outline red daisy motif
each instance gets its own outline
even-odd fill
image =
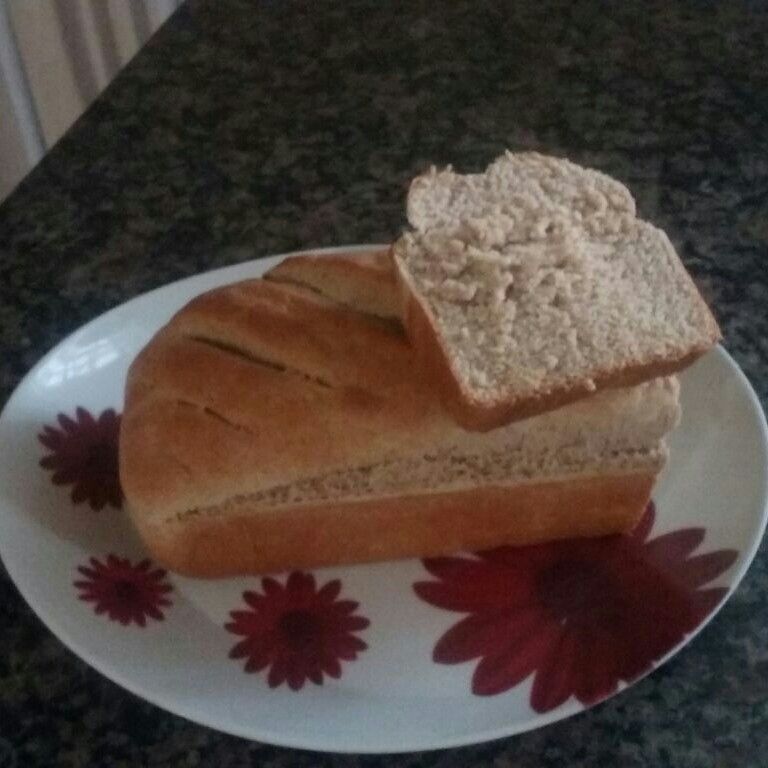
[[[119,480],[118,463],[118,439],[121,417],[112,409],[107,409],[97,418],[84,408],[77,407],[75,420],[62,413],[57,415],[60,428],[46,425],[37,438],[51,453],[40,459],[40,466],[53,471],[52,482],[57,485],[73,485],[71,496],[73,503],[87,501],[93,510],[100,510],[109,504],[118,509],[122,506],[122,493]]]
[[[152,569],[150,561],[145,559],[133,566],[128,559],[109,554],[104,564],[95,557],[90,557],[89,566],[80,566],[76,569],[85,579],[75,581],[74,585],[80,592],[79,599],[88,602],[93,602],[95,614],[107,614],[110,619],[125,625],[134,622],[141,627],[145,627],[148,617],[160,621],[164,619],[163,609],[173,605],[167,595],[174,589],[166,580],[166,571],[160,568]]]
[[[735,561],[736,551],[720,550],[704,554],[692,555],[704,538],[704,528],[680,529],[647,541],[656,516],[652,502],[635,530],[630,535],[565,541],[527,547],[504,547],[469,557],[445,557],[423,561],[428,571],[439,580],[415,583],[415,591],[423,600],[439,608],[469,614],[441,636],[432,653],[435,663],[454,664],[480,659],[472,678],[472,692],[480,696],[505,692],[535,673],[530,702],[536,712],[551,711],[573,696],[583,704],[594,704],[615,692],[620,682],[635,680],[698,626],[726,595],[725,588],[704,588]]]
[[[232,622],[225,624],[227,631],[245,637],[230,650],[229,657],[235,659],[246,658],[245,671],[251,673],[269,668],[267,680],[270,687],[275,688],[286,682],[291,689],[300,690],[308,679],[320,686],[323,682],[323,674],[339,679],[342,672],[341,661],[352,661],[368,646],[354,634],[369,626],[369,619],[355,614],[360,604],[351,600],[338,600],[342,585],[339,579],[328,582],[318,590],[313,575],[293,571],[284,585],[269,577],[261,580],[263,593],[247,591],[242,594],[249,609],[231,611]]]

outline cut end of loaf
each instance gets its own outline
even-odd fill
[[[496,430],[503,425],[539,416],[590,397],[608,389],[633,387],[661,377],[671,376],[687,368],[710,349],[720,338],[717,327],[713,327],[711,336],[697,346],[679,355],[654,358],[616,370],[602,371],[585,380],[565,381],[560,386],[551,386],[523,394],[509,393],[501,398],[495,390],[477,390],[463,385],[461,369],[457,370],[446,346],[434,343],[435,331],[428,308],[413,294],[403,291],[403,310],[409,337],[417,353],[420,371],[431,381],[436,393],[457,424],[467,430],[481,432]]]
[[[462,427],[488,429],[575,401],[603,387],[628,385],[683,368],[720,339],[718,326],[663,232],[634,216],[634,205],[628,191],[618,182],[565,161],[529,154],[505,155],[482,174],[431,173],[415,181],[409,197],[409,219],[418,230],[406,233],[392,248],[402,290],[406,328],[426,371]]]

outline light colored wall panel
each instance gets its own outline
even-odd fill
[[[50,147],[110,81],[146,40],[139,38],[152,33],[163,23],[178,4],[173,0],[7,0],[13,25],[35,99],[46,142]]]
[[[0,199],[41,153],[40,144],[53,145],[156,30],[180,4],[179,0],[0,0],[0,10],[6,9],[18,50],[37,118],[37,152],[30,152],[19,127],[20,119],[6,90],[0,103]],[[22,141],[22,153],[18,151],[19,136]]]
[[[82,31],[82,37],[85,47],[85,53],[96,78],[97,92],[101,91],[110,81],[116,72],[111,72],[101,48],[99,34],[90,0],[59,0],[74,6]]]
[[[79,115],[87,104],[86,97],[94,98],[95,94],[78,86],[60,23],[61,17],[58,0],[47,0],[31,2],[27,0],[7,0],[14,29],[36,105],[46,144],[50,147],[66,130]]]
[[[28,162],[21,136],[13,116],[13,109],[4,79],[0,76],[0,202],[11,191],[27,172]]]
[[[152,22],[153,29],[157,29],[168,17],[175,9],[180,4],[175,0],[143,0]]]
[[[108,19],[111,23],[117,48],[117,54],[122,65],[126,64],[146,41],[140,24],[138,30],[131,6],[139,7],[143,0],[105,0],[90,0],[94,4],[102,4],[106,5]]]
[[[35,162],[41,158],[45,150],[44,142],[38,119],[33,96],[28,82],[24,64],[22,60],[5,0],[0,0],[0,76],[4,81],[9,101],[13,109],[13,115],[29,162]]]

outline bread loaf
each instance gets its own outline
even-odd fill
[[[130,368],[120,440],[120,473],[130,515],[155,559],[171,569],[193,576],[210,577],[445,553],[462,549],[611,533],[629,528],[642,512],[665,456],[663,437],[678,419],[678,391],[675,379],[659,379],[631,389],[614,389],[574,405],[483,434],[461,429],[416,371],[414,352],[386,300],[376,304],[366,286],[385,272],[386,261],[347,255],[326,266],[321,258],[289,262],[270,272],[268,280],[251,280],[204,293],[180,311],[145,348]]]

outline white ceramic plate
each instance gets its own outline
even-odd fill
[[[192,296],[225,283],[259,275],[281,256],[222,269],[184,280],[136,298],[89,323],[47,354],[18,387],[0,418],[0,549],[9,573],[30,605],[63,643],[100,672],[139,696],[186,718],[234,734],[282,745],[344,752],[395,752],[461,745],[518,733],[572,715],[618,691],[668,658],[700,629],[739,583],[755,553],[765,526],[768,455],[765,419],[747,380],[723,349],[714,350],[682,376],[683,421],[671,440],[671,460],[655,494],[655,504],[633,536],[445,558],[320,570],[313,573],[205,582],[163,573],[149,563],[121,508],[115,472],[117,418],[128,364],[157,329]]]

